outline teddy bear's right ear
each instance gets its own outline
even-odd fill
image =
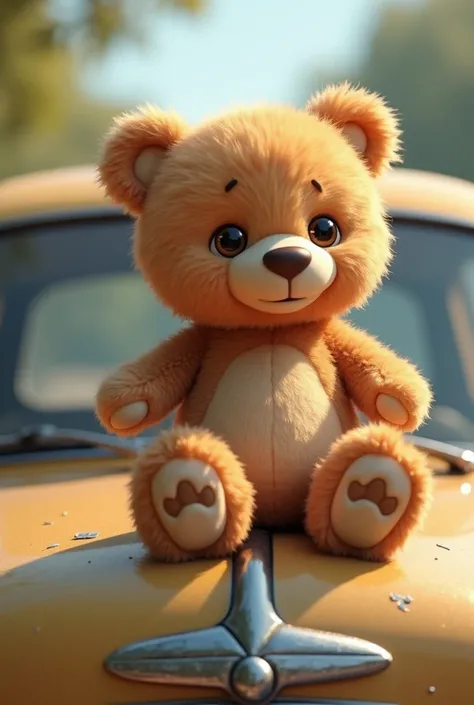
[[[162,111],[156,108],[147,106],[133,113],[127,113],[115,119],[114,124],[106,138],[101,159],[98,167],[99,181],[105,188],[108,195],[116,202],[124,206],[132,214],[137,215],[141,213],[148,189],[158,172],[163,160],[175,144],[180,140],[187,130],[185,122],[174,113]]]
[[[401,161],[400,151],[401,149],[399,121],[395,111],[389,107],[383,98],[377,94],[345,82],[339,85],[330,86],[314,96],[307,104],[307,111],[314,116],[330,122],[339,128],[341,132],[365,163],[374,177],[380,176],[393,163]]]

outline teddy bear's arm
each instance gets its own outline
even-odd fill
[[[432,399],[430,387],[414,365],[402,358],[367,333],[342,320],[334,320],[327,327],[325,338],[343,379],[349,395],[360,410],[372,421],[385,421],[405,431],[413,431],[426,419]]]
[[[193,326],[182,330],[139,358],[120,367],[101,384],[96,397],[96,409],[97,415],[102,424],[109,432],[124,436],[135,435],[145,428],[158,423],[183,401],[191,386],[199,369],[205,347],[205,336],[201,329]]]

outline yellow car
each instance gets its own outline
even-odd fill
[[[182,325],[154,299],[130,264],[131,221],[104,198],[95,181],[92,167],[17,177],[0,184],[0,705],[136,705],[140,703],[233,703],[263,705],[272,702],[309,705],[467,705],[474,702],[474,502],[471,474],[474,464],[474,185],[450,177],[396,169],[381,184],[397,238],[397,255],[390,278],[368,307],[351,318],[415,363],[432,382],[437,399],[430,420],[411,441],[427,451],[435,478],[435,502],[423,529],[393,563],[383,565],[319,555],[304,534],[270,534],[257,529],[233,559],[164,566],[150,561],[134,533],[128,510],[127,486],[133,457],[150,435],[129,442],[103,434],[93,414],[93,396],[101,379],[113,367],[147,349]]]

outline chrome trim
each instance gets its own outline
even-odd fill
[[[249,539],[233,558],[232,593],[230,609],[222,623],[214,627],[137,642],[118,649],[106,658],[105,667],[109,672],[129,680],[159,684],[216,688],[223,690],[236,702],[263,705],[274,699],[281,689],[288,686],[330,682],[366,676],[385,670],[392,661],[391,655],[381,647],[363,640],[343,635],[292,626],[284,622],[277,613],[271,592],[272,580],[271,544],[270,535],[262,531],[253,531]]]
[[[223,622],[224,626],[239,640],[248,655],[259,655],[262,649],[276,629],[283,623],[276,611],[273,604],[271,592],[272,578],[272,569],[270,539],[269,534],[255,530],[248,541],[235,555],[233,560],[232,597],[230,609]]]
[[[461,474],[471,474],[474,470],[474,451],[443,442],[421,437],[407,435],[406,440],[416,448],[425,452],[435,458],[448,462],[451,467]]]

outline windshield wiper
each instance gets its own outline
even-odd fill
[[[14,434],[0,436],[0,455],[23,453],[53,450],[85,448],[97,448],[113,452],[117,455],[127,457],[135,457],[139,451],[146,443],[143,439],[136,438],[130,439],[124,439],[103,433],[98,433],[73,429],[64,429],[51,425],[45,425],[36,427],[26,427]]]
[[[117,455],[133,458],[149,443],[150,439],[142,438],[125,439],[106,434],[73,429],[64,429],[49,425],[44,425],[37,427],[26,427],[16,434],[0,436],[0,455],[64,449],[85,448],[97,448],[113,452]],[[443,442],[407,434],[406,440],[420,450],[435,458],[446,461],[452,472],[462,474],[469,474],[474,471],[474,451]]]

